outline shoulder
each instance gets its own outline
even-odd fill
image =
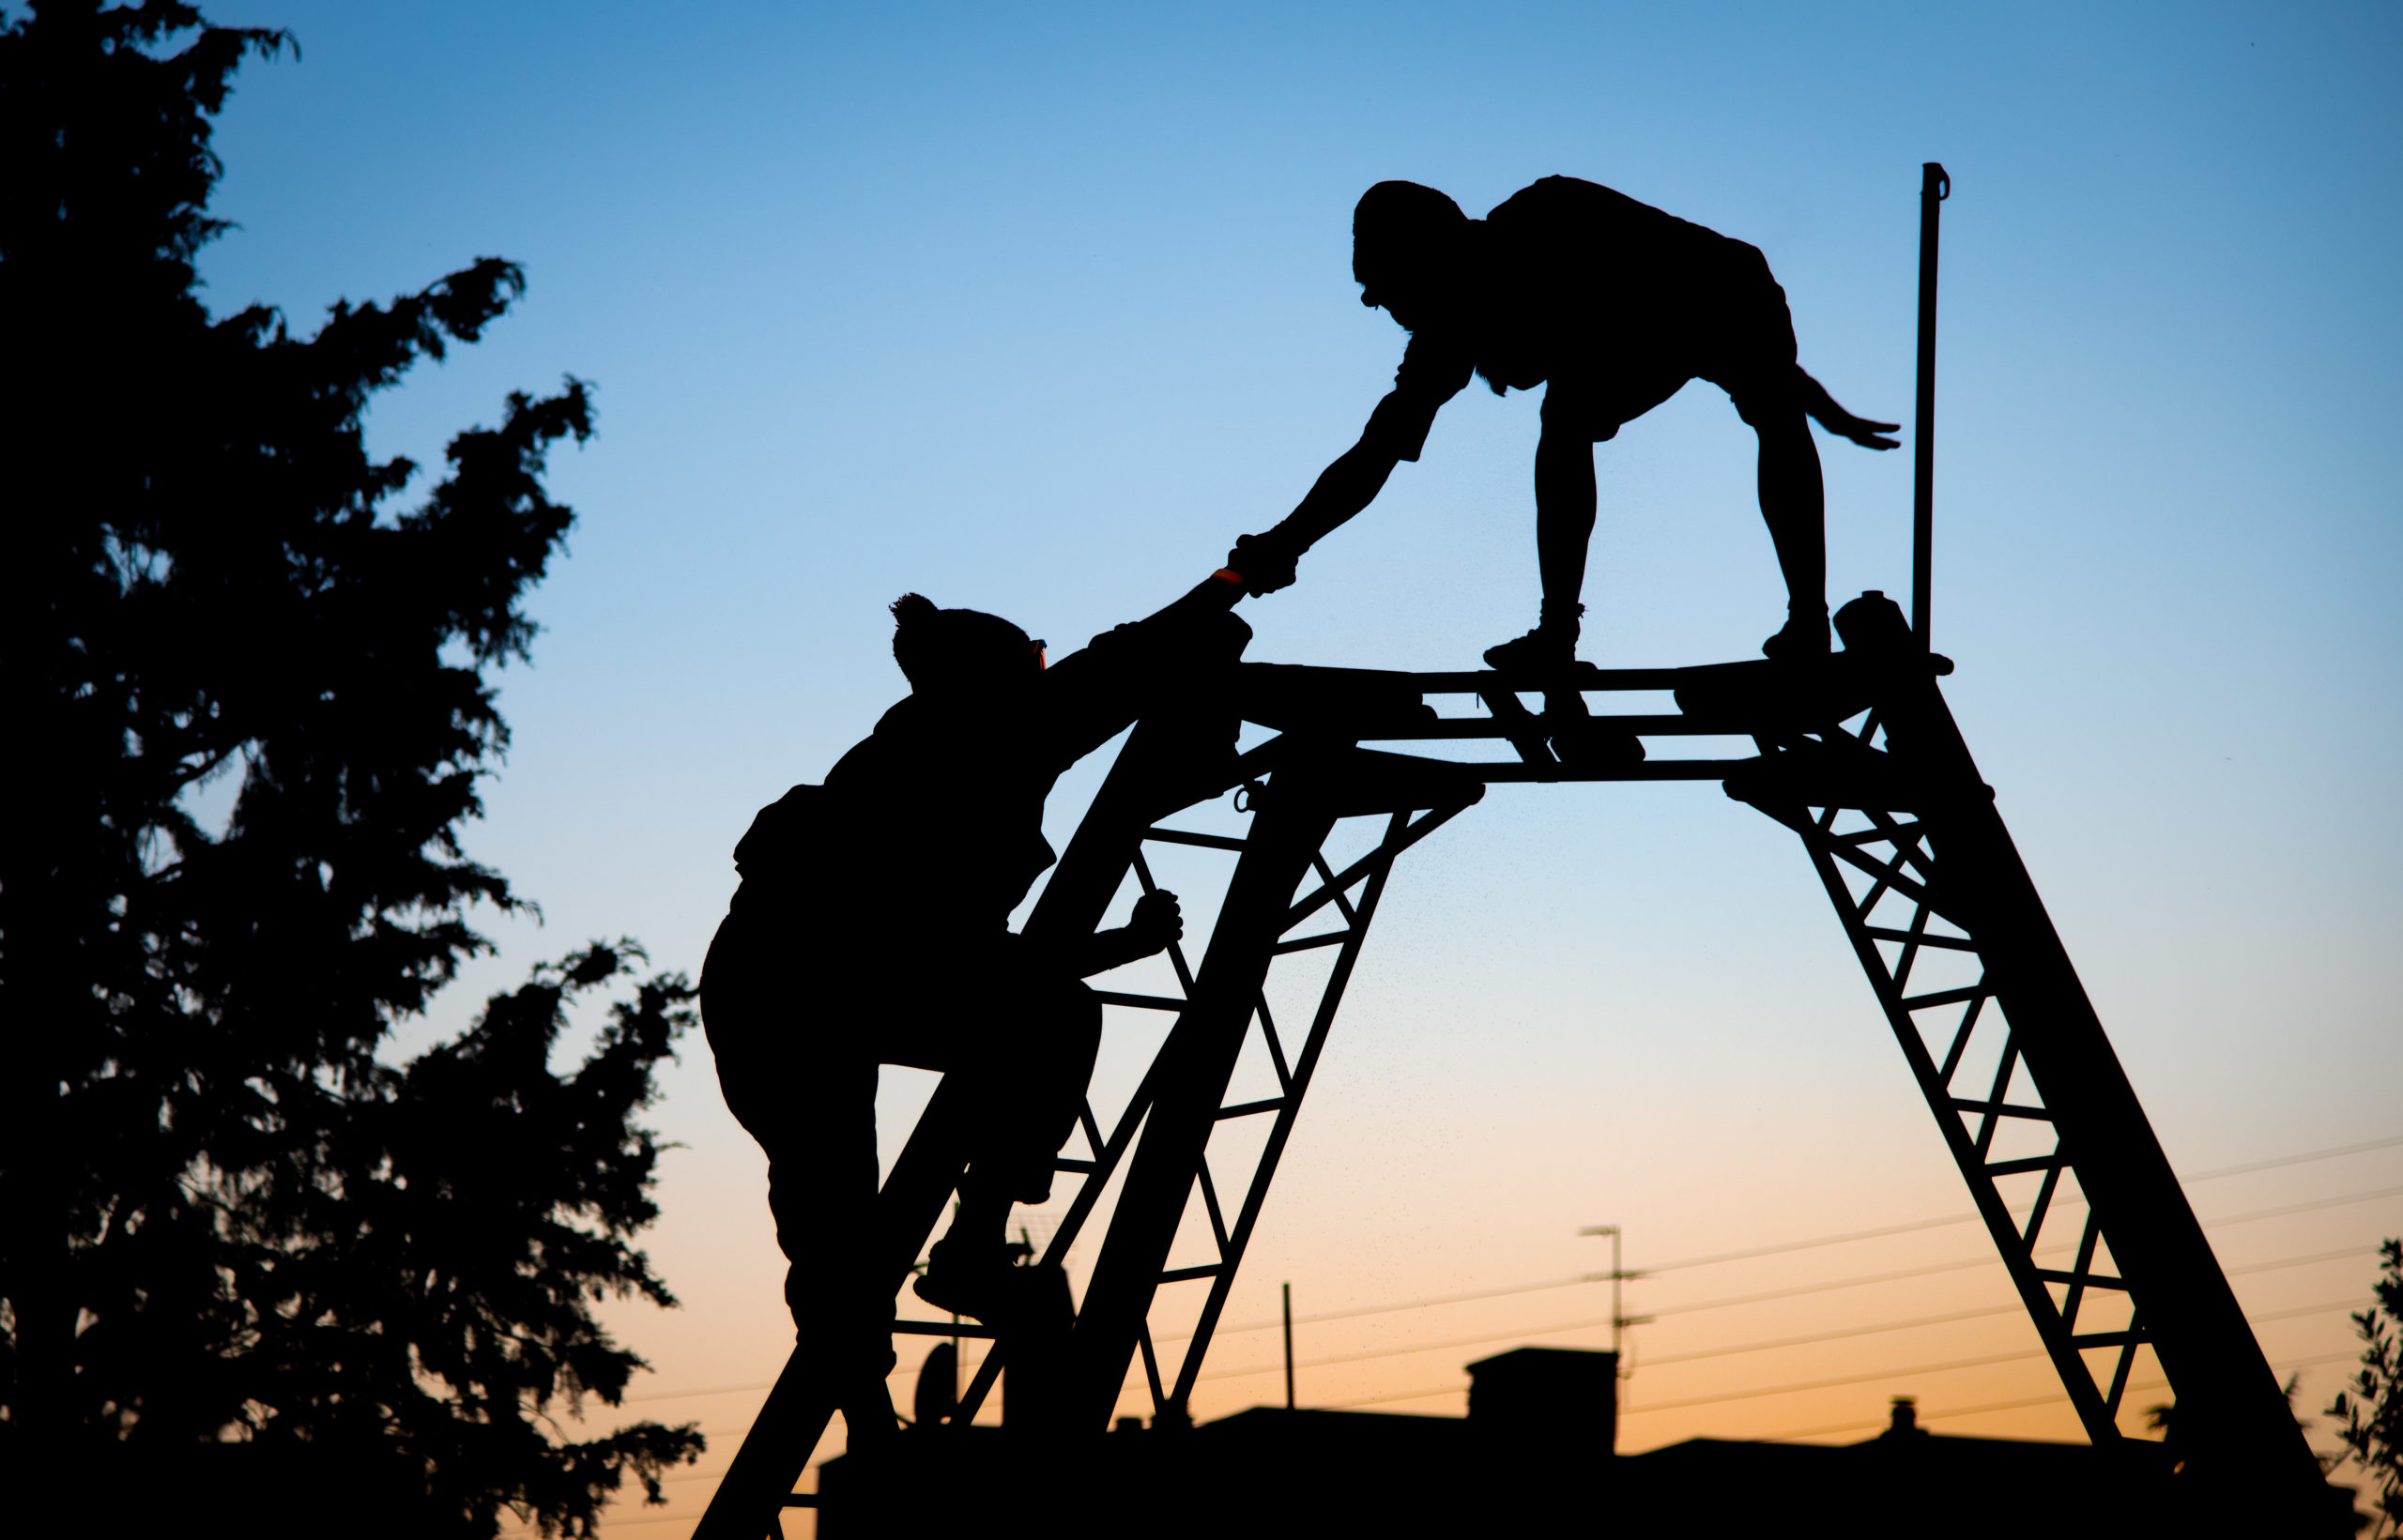
[[[827,793],[822,785],[796,785],[775,801],[759,810],[733,854],[739,875],[744,877],[775,877],[790,869],[822,822]]]
[[[1396,376],[1396,388],[1411,395],[1431,394],[1445,400],[1464,387],[1473,369],[1475,350],[1467,337],[1452,329],[1430,328],[1412,333]]]
[[[1487,216],[1487,222],[1499,232],[1526,234],[1540,231],[1568,236],[1627,237],[1649,232],[1662,234],[1701,229],[1661,210],[1598,183],[1564,175],[1544,176],[1494,207]]]

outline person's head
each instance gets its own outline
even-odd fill
[[[895,622],[893,655],[915,692],[923,694],[981,693],[1020,684],[1040,673],[1044,665],[1043,644],[1011,622],[993,615],[964,608],[940,608],[922,595],[908,592],[889,606]]]
[[[1373,185],[1357,202],[1354,219],[1354,274],[1363,287],[1362,304],[1385,307],[1409,326],[1405,312],[1425,310],[1431,301],[1439,300],[1456,269],[1471,222],[1454,200],[1438,191],[1408,181],[1389,180]]]

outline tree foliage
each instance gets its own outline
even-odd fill
[[[2381,1245],[2382,1274],[2375,1287],[2375,1305],[2351,1317],[2365,1346],[2361,1368],[2327,1410],[2338,1424],[2341,1437],[2375,1485],[2382,1517],[2380,1533],[2403,1533],[2403,1240],[2388,1239]]]
[[[429,494],[398,507],[419,467],[367,452],[362,414],[415,363],[477,339],[524,289],[516,266],[489,256],[388,303],[340,304],[306,337],[263,305],[213,318],[199,298],[194,257],[213,236],[211,125],[244,58],[283,49],[282,33],[208,26],[188,4],[48,0],[0,25],[0,690],[18,798],[0,854],[0,983],[11,1049],[0,1121],[0,1437],[20,1459],[223,1460],[383,1496],[349,1522],[482,1535],[507,1502],[549,1529],[584,1532],[608,1491],[696,1452],[698,1434],[650,1425],[576,1443],[545,1433],[550,1410],[618,1399],[638,1361],[602,1332],[589,1307],[613,1293],[674,1303],[630,1238],[650,1219],[655,1141],[634,1121],[691,1005],[681,977],[639,983],[573,1072],[549,1068],[567,1000],[616,975],[631,945],[594,946],[496,999],[467,1035],[397,1069],[377,1053],[483,943],[468,911],[522,907],[504,877],[466,856],[459,835],[507,739],[490,676],[534,635],[523,604],[572,523],[542,481],[547,450],[592,427],[588,386],[509,397],[498,425],[459,433]],[[202,818],[203,797],[228,790],[230,815]]]

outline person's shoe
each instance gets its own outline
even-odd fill
[[[921,1300],[936,1308],[992,1324],[1008,1313],[1018,1290],[1020,1270],[1012,1265],[1013,1258],[1023,1253],[1005,1243],[996,1242],[976,1245],[947,1237],[932,1247],[926,1269],[914,1282],[913,1290]]]
[[[1482,654],[1488,666],[1498,672],[1524,676],[1541,677],[1565,673],[1574,666],[1578,633],[1575,628],[1538,626],[1522,636],[1489,648]]]
[[[852,1453],[885,1453],[895,1449],[899,1430],[898,1419],[883,1383],[880,1382],[864,1388],[855,1395],[844,1396],[839,1407],[847,1426],[847,1449]]]
[[[1762,643],[1760,649],[1764,656],[1776,661],[1797,660],[1826,656],[1830,650],[1829,623],[1823,609],[1816,615],[1791,613],[1785,626]]]

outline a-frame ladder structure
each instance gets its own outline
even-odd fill
[[[1118,1192],[1071,1328],[995,1344],[959,1406],[969,1419],[1007,1371],[1010,1422],[1099,1432],[1139,1363],[1159,1424],[1178,1425],[1397,856],[1504,782],[1711,779],[1799,835],[2091,1441],[2119,1446],[2119,1410],[2139,1349],[2151,1348],[2177,1397],[2187,1485],[2224,1515],[2249,1514],[2270,1532],[2334,1534],[2325,1485],[1967,752],[1936,681],[1945,663],[1914,645],[1898,608],[1871,593],[1838,614],[1845,650],[1814,663],[1754,662],[1671,670],[1594,670],[1554,684],[1542,717],[1521,701],[1527,683],[1489,673],[1404,674],[1247,663],[1238,693],[1244,718],[1278,733],[1242,760],[1251,822],[1240,839],[1165,825],[1191,795],[1182,723],[1146,720],[1133,732],[1027,923],[1030,935],[1090,934],[1126,879],[1153,886],[1145,846],[1163,842],[1224,850],[1235,866],[1198,968],[1173,954],[1179,996],[1104,995],[1110,1003],[1173,1013],[1176,1022],[1127,1105],[1106,1131],[1087,1105],[1084,1154],[1061,1163],[1083,1182],[1046,1253],[1053,1262],[1082,1234],[1113,1182]],[[828,1389],[798,1352],[761,1410],[696,1532],[696,1540],[761,1540],[813,1499],[792,1493],[833,1412]],[[959,1106],[940,1088],[882,1189],[883,1259],[896,1290],[923,1251],[965,1166]],[[1308,1019],[1272,1016],[1264,983],[1281,958],[1332,951]],[[1207,1285],[1199,1319],[1171,1365],[1149,1324],[1162,1291]],[[1750,738],[1756,753],[1736,758],[1645,759],[1642,738]],[[1249,1118],[1271,1121],[1240,1181],[1211,1160],[1213,1130]],[[1362,746],[1467,740],[1507,742],[1516,760],[1473,763]],[[1586,716],[1587,694],[1674,691],[1675,714]],[[1237,1061],[1256,1039],[1275,1070],[1275,1094],[1228,1105]],[[1209,1262],[1171,1269],[1172,1244],[1197,1208],[1216,1249]],[[1339,866],[1324,852],[1339,821],[1375,819],[1373,846]],[[1473,695],[1483,715],[1439,717],[1426,696]],[[952,1322],[902,1322],[898,1330],[952,1335]]]

